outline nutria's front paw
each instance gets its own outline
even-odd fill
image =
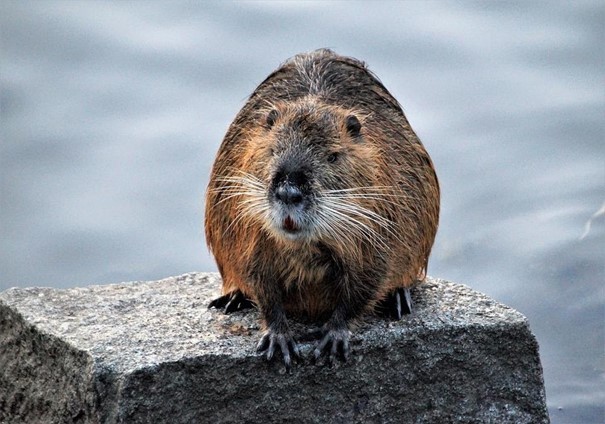
[[[231,292],[224,295],[211,301],[207,308],[213,308],[220,309],[224,308],[224,313],[228,314],[229,313],[245,309],[251,308],[255,306],[252,300],[246,297],[239,289],[235,291]]]
[[[281,351],[286,371],[290,372],[291,368],[292,360],[291,358],[300,359],[300,352],[297,344],[289,333],[284,333],[268,330],[262,337],[257,346],[257,352],[261,353],[269,361],[271,361],[276,351],[277,346]]]
[[[317,362],[324,353],[327,357],[327,364],[332,365],[336,357],[340,357],[340,359],[346,362],[348,359],[350,351],[349,346],[349,341],[350,331],[346,328],[342,328],[338,329],[327,329],[323,337],[314,350],[313,353],[314,360]]]

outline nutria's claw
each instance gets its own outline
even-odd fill
[[[329,365],[333,364],[336,357],[340,357],[345,362],[348,360],[350,351],[349,344],[349,329],[339,329],[337,330],[328,330],[324,336],[316,347],[313,352],[313,357],[316,363],[319,360],[323,353],[329,352],[327,356],[327,361]]]
[[[401,299],[402,310],[402,314],[411,314],[413,309],[412,306],[412,300],[410,290],[409,288],[399,288],[398,291],[400,295]]]
[[[300,359],[300,352],[297,344],[290,334],[286,333],[279,333],[269,330],[262,336],[262,337],[257,346],[257,352],[258,352],[265,356],[267,361],[271,361],[278,345],[283,357],[283,361],[287,372],[290,372],[292,363],[291,359],[292,355],[296,360]]]
[[[410,314],[412,311],[412,301],[409,288],[398,288],[379,304],[378,309],[378,313],[383,316],[391,318],[395,320],[401,320],[402,316],[406,314]]]
[[[224,307],[224,312],[226,314],[240,310],[251,308],[255,306],[251,299],[247,298],[240,290],[236,290],[213,300],[209,303],[208,308],[213,308],[220,309]]]

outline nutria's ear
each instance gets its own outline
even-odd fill
[[[352,137],[358,137],[360,133],[361,125],[360,121],[358,119],[355,115],[349,115],[346,119],[346,126],[348,134]]]
[[[276,109],[272,109],[269,113],[266,118],[266,125],[268,129],[272,128],[276,121],[278,117],[278,112]]]

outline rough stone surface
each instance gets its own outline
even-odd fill
[[[219,293],[220,279],[215,273],[194,273],[159,281],[127,283],[61,290],[48,288],[10,289],[0,294],[0,423],[217,423],[242,422],[429,423],[433,422],[548,423],[538,346],[524,315],[464,286],[432,278],[412,291],[416,311],[397,322],[368,317],[352,334],[353,357],[348,363],[329,367],[313,365],[308,360],[296,366],[289,376],[280,363],[266,363],[253,352],[260,333],[257,311],[241,311],[228,316],[205,307]],[[309,356],[313,342],[302,343],[304,355]],[[301,335],[308,327],[296,323],[295,331]]]

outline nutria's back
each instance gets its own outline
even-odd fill
[[[439,211],[439,186],[430,157],[408,123],[399,104],[361,61],[337,55],[328,49],[295,56],[266,78],[255,90],[228,130],[213,167],[206,200],[206,238],[223,278],[223,293],[239,291],[267,310],[277,302],[288,311],[316,316],[331,316],[345,298],[352,311],[365,311],[400,287],[408,287],[424,277],[430,252],[437,230]]]

